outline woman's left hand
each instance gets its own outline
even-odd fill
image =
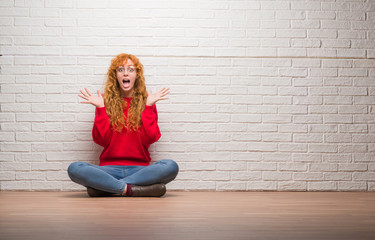
[[[157,102],[160,100],[164,100],[168,99],[168,97],[164,97],[169,94],[169,88],[163,88],[153,94],[152,91],[153,90],[148,91],[147,103],[145,103],[149,106],[152,106]]]

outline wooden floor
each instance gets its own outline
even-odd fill
[[[125,198],[119,197],[97,198],[89,198],[84,192],[0,192],[0,239],[4,240],[13,239],[28,239],[47,240],[63,239],[72,240],[121,239],[142,240],[169,239],[173,240],[188,239],[220,240],[255,239],[316,240],[333,239],[344,240],[348,239],[359,240],[375,239],[375,193],[355,192],[238,192],[168,192],[163,198]]]

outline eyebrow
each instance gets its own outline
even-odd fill
[[[135,69],[135,66],[134,65],[131,65],[127,67],[134,67]],[[124,68],[124,66],[118,66],[120,67],[116,67],[119,68]]]

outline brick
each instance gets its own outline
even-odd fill
[[[336,191],[338,187],[336,182],[321,181],[323,182],[309,182],[308,185],[308,191]]]
[[[307,189],[307,183],[305,182],[298,182],[288,181],[278,182],[278,190],[281,191],[306,191]]]
[[[43,181],[33,181],[31,186],[32,190],[41,191],[60,191],[62,187],[62,183],[61,182],[57,182],[47,181],[49,182]]]
[[[291,153],[281,153],[278,152],[274,153],[263,153],[263,156],[264,162],[290,162],[291,160]]]
[[[338,164],[319,163],[318,163],[311,163],[309,167],[310,172],[337,172],[338,170]]]
[[[367,190],[367,186],[366,182],[338,182],[338,190],[341,191],[365,191]]]
[[[0,180],[3,181],[11,181],[16,179],[15,176],[15,172],[13,171],[7,171],[5,172],[0,172]]]
[[[322,161],[322,157],[321,154],[307,153],[309,154],[293,154],[293,161],[298,162],[320,162]]]
[[[252,172],[255,171],[276,171],[277,169],[277,164],[275,163],[248,163],[248,167],[247,169]]]
[[[248,183],[247,184],[247,190],[262,191],[273,191],[277,190],[277,182],[275,181],[252,181]]]
[[[338,163],[344,163],[351,162],[352,158],[351,155],[347,154],[328,154],[323,156],[323,161],[327,162]]]
[[[15,191],[30,191],[31,189],[31,182],[25,181],[3,181],[0,183],[1,185],[1,190],[4,191],[10,190]]]
[[[337,151],[337,145],[321,144],[310,144],[309,147],[309,151],[313,153],[336,153]]]
[[[279,150],[282,152],[307,152],[307,148],[308,148],[307,144],[298,144],[294,143],[292,144],[286,143],[283,143],[279,144]]]
[[[280,167],[278,167],[280,171],[294,171],[292,172],[306,171],[307,169],[307,164],[305,163],[279,163],[278,166]]]
[[[339,153],[352,153],[367,152],[367,147],[365,145],[361,144],[357,144],[351,143],[353,144],[340,144],[338,149],[339,151]]]

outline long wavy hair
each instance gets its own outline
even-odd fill
[[[107,115],[109,116],[112,128],[118,132],[122,132],[124,128],[129,131],[137,131],[142,124],[141,115],[144,110],[148,95],[146,90],[145,79],[143,72],[143,66],[137,57],[130,54],[122,53],[113,58],[107,73],[107,80],[105,86],[104,99]],[[117,79],[116,72],[117,68],[124,65],[128,60],[129,59],[133,62],[136,69],[137,76],[135,81],[129,110],[126,119],[124,115],[124,110],[127,106],[127,103],[122,96],[120,87]]]

